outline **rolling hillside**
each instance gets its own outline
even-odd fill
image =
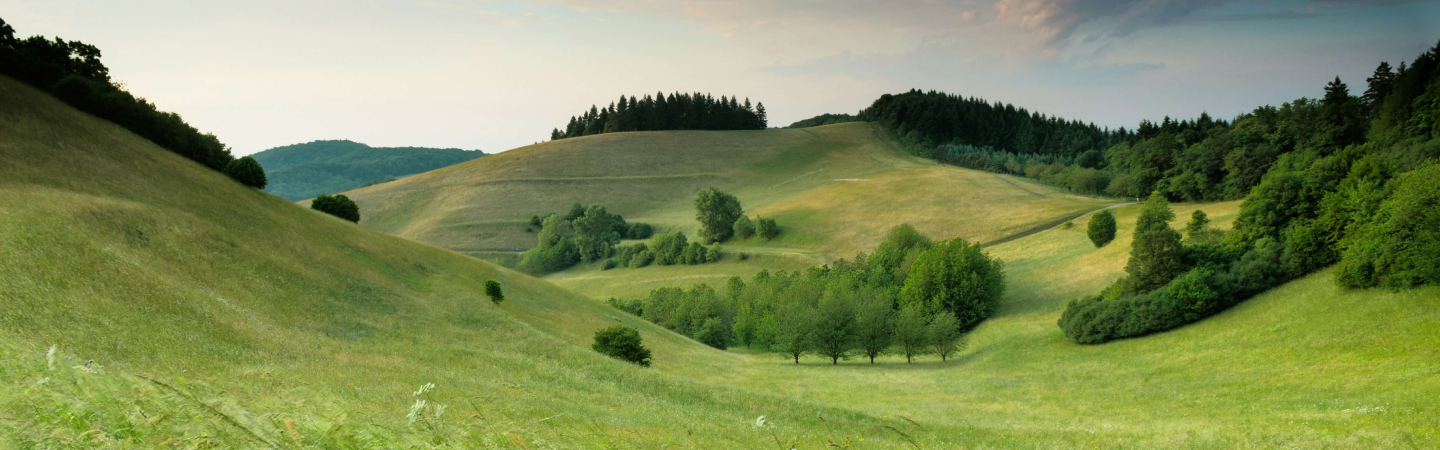
[[[266,171],[269,181],[266,191],[290,200],[308,199],[321,194],[330,194],[415,174],[481,157],[484,153],[478,150],[444,149],[413,147],[378,148],[346,140],[327,140],[272,148],[252,155]]]
[[[929,356],[909,365],[893,355],[873,365],[854,360],[836,366],[808,357],[798,366],[776,355],[710,349],[545,282],[458,254],[355,226],[248,188],[0,76],[0,345],[0,445],[10,447],[99,448],[771,448],[1433,448],[1440,444],[1440,315],[1434,306],[1440,287],[1400,292],[1340,290],[1326,271],[1291,283],[1199,323],[1165,333],[1098,346],[1073,345],[1054,325],[1064,302],[1120,277],[1138,207],[1121,207],[1116,242],[1096,250],[1084,236],[1085,218],[988,248],[1007,263],[1010,286],[998,316],[971,333],[968,348],[946,363]],[[655,368],[644,369],[596,355],[587,348],[591,331],[618,322],[638,327],[655,354]],[[1174,206],[1177,213],[1202,208],[1224,228],[1238,207],[1231,203]],[[482,299],[481,283],[490,277],[505,283],[508,300],[497,307]],[[419,385],[436,385],[418,398],[449,406],[442,415],[424,403],[412,417]]]

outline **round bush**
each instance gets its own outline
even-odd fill
[[[1102,247],[1115,239],[1116,229],[1116,221],[1113,214],[1108,210],[1102,210],[1094,215],[1090,220],[1087,231],[1088,236],[1097,248]]]
[[[224,173],[231,178],[244,185],[258,189],[263,189],[268,183],[264,170],[254,158],[246,156],[241,158],[230,161],[224,168]]]
[[[637,329],[619,325],[610,327],[595,332],[592,349],[600,353],[645,367],[649,367],[651,360],[651,352],[644,347]]]
[[[322,194],[313,199],[311,205],[311,209],[326,213],[349,221],[358,223],[360,219],[360,214],[357,205],[351,200],[343,194],[327,195]]]

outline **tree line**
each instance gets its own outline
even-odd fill
[[[1364,95],[1352,96],[1338,79],[1327,85],[1325,98],[1314,102],[1303,99],[1279,108],[1260,108],[1227,129],[1212,132],[1199,146],[1212,139],[1255,139],[1240,150],[1249,186],[1232,230],[1222,233],[1207,230],[1203,213],[1193,214],[1184,237],[1167,224],[1174,216],[1161,189],[1177,185],[1153,171],[1145,182],[1154,189],[1137,222],[1126,276],[1098,294],[1069,303],[1058,324],[1068,337],[1080,343],[1098,343],[1171,329],[1204,318],[1265,290],[1337,263],[1336,283],[1349,288],[1383,287],[1397,289],[1440,283],[1440,48],[1439,44],[1396,71],[1384,62],[1377,68]],[[1221,175],[1220,189],[1237,189],[1226,181],[1234,172]],[[1147,164],[1161,158],[1146,157],[1137,160]],[[1216,178],[1195,172],[1203,181]]]
[[[101,61],[101,52],[97,47],[77,41],[66,41],[60,38],[48,39],[40,36],[18,39],[12,26],[0,19],[0,72],[44,91],[78,109],[114,123],[166,149],[214,170],[226,173],[241,183],[261,189],[267,184],[262,168],[249,157],[235,159],[228,147],[212,134],[203,133],[188,124],[177,114],[158,110],[155,105],[126,91],[123,85],[111,79],[107,68]]]
[[[804,128],[834,124],[861,121],[861,117],[849,114],[834,114],[826,113],[807,119],[800,120],[793,123],[785,128]]]
[[[678,92],[667,95],[658,91],[653,97],[648,94],[640,98],[622,95],[618,100],[603,108],[592,105],[590,110],[571,118],[563,130],[558,128],[552,130],[551,140],[614,132],[668,130],[756,130],[768,128],[768,120],[763,102],[752,105],[748,97],[742,102],[735,97],[721,96],[718,100],[709,94],[696,93],[692,94]]]
[[[607,300],[614,306],[719,349],[740,345],[780,353],[797,362],[802,355],[817,354],[834,362],[856,356],[870,358],[889,353],[906,356],[907,361],[920,354],[938,353],[944,360],[958,351],[964,333],[992,315],[1005,289],[1004,265],[964,239],[934,242],[907,224],[894,228],[871,254],[791,273],[762,271],[748,281],[733,276],[718,290],[704,283],[686,290],[673,287],[656,289],[642,299]]]

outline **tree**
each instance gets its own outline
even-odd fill
[[[572,221],[581,217],[584,216],[587,211],[587,208],[579,202],[574,203],[569,211],[563,218],[563,220],[567,221]]]
[[[1132,292],[1145,292],[1164,285],[1184,271],[1183,259],[1183,249],[1180,235],[1167,224],[1175,216],[1164,196],[1156,192],[1149,197],[1136,222],[1131,255],[1125,269],[1130,279]]]
[[[759,102],[756,106],[756,115],[759,127],[759,129],[764,129],[768,127],[768,117],[763,102]]]
[[[732,229],[735,237],[739,239],[745,239],[753,236],[756,232],[756,225],[747,216],[741,215],[734,223]]]
[[[637,329],[620,325],[616,325],[597,331],[594,336],[593,350],[606,355],[645,367],[649,367],[651,363],[651,351],[644,347]]]
[[[929,331],[924,314],[918,307],[912,305],[902,307],[896,316],[894,327],[895,337],[895,343],[899,345],[902,352],[907,359],[907,363],[912,362],[913,357],[927,353],[930,341]]]
[[[735,223],[743,214],[739,200],[735,197],[713,187],[700,191],[695,203],[697,218],[701,225],[700,237],[706,244],[727,240],[732,234]]]
[[[504,295],[500,284],[497,280],[490,279],[485,282],[484,285],[485,294],[490,298],[493,303],[498,304],[504,301]]]
[[[594,204],[589,206],[581,216],[573,220],[572,225],[576,234],[575,243],[579,250],[580,257],[583,261],[592,262],[607,258],[611,255],[614,246],[620,242],[620,235],[614,231],[615,216],[608,213],[603,205]]]
[[[780,229],[774,219],[766,218],[757,218],[756,233],[768,240],[775,238],[780,233]]]
[[[856,311],[855,330],[855,340],[859,349],[873,364],[875,357],[884,352],[889,348],[894,340],[894,300],[880,292],[863,292],[864,297],[859,303]]]
[[[814,328],[814,312],[808,307],[800,302],[788,299],[777,308],[775,316],[775,327],[774,341],[770,348],[778,350],[793,358],[794,362],[798,365],[798,358],[812,350],[812,336]]]
[[[941,356],[943,361],[955,353],[964,348],[964,345],[957,318],[953,313],[946,311],[937,314],[932,320],[928,328],[928,334],[931,345],[935,352]]]
[[[518,266],[521,270],[534,274],[542,274],[561,270],[577,263],[580,259],[579,250],[573,239],[574,231],[571,226],[571,222],[565,221],[557,215],[551,214],[544,219],[537,240],[537,246],[524,253]]]
[[[908,305],[920,308],[927,316],[949,311],[957,318],[961,327],[970,327],[989,317],[997,306],[1005,288],[1005,280],[1002,263],[984,253],[978,244],[971,244],[960,237],[950,241],[935,245],[918,256],[905,280],[900,292],[902,306]]]
[[[360,220],[360,213],[356,204],[343,194],[327,195],[322,194],[313,199],[311,203],[311,209],[315,210],[356,223]]]
[[[815,350],[821,354],[832,359],[832,364],[838,364],[838,360],[848,358],[853,347],[857,332],[856,307],[851,286],[844,287],[828,289],[821,299],[815,312],[813,338]]]
[[[1205,234],[1208,228],[1209,220],[1207,215],[1204,211],[1197,209],[1192,214],[1191,220],[1186,224],[1186,233],[1187,237],[1194,239]]]
[[[1346,239],[1337,279],[1341,285],[1349,287],[1366,287],[1381,286],[1395,288],[1440,284],[1440,164],[1433,165],[1401,174],[1391,182],[1396,186],[1393,194],[1382,202],[1375,217]]]
[[[258,189],[264,189],[268,182],[264,170],[254,158],[249,156],[246,156],[229,162],[224,169],[224,173],[231,178],[240,183],[247,186]]]
[[[1096,213],[1090,219],[1087,231],[1088,236],[1092,242],[1097,248],[1105,246],[1115,238],[1117,228],[1116,221],[1113,214],[1107,209]]]
[[[1392,70],[1388,62],[1381,62],[1377,67],[1371,77],[1367,78],[1368,88],[1362,96],[1362,102],[1372,117],[1377,114],[1384,101],[1385,97],[1389,95],[1394,86],[1396,75]]]

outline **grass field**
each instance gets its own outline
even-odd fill
[[[26,448],[894,448],[1434,448],[1440,445],[1440,287],[1401,292],[1340,290],[1327,271],[1287,284],[1204,321],[1170,332],[1097,346],[1076,346],[1054,324],[1065,301],[1096,290],[1121,274],[1138,205],[1117,209],[1120,231],[1114,244],[1096,250],[1083,235],[1087,217],[988,249],[1006,262],[1010,288],[997,316],[968,336],[969,347],[947,363],[929,357],[908,365],[892,356],[873,366],[853,359],[835,367],[809,357],[798,366],[770,353],[712,350],[574,293],[608,288],[579,278],[568,289],[445,250],[340,221],[246,188],[0,76],[0,386],[0,446]],[[636,326],[655,353],[655,367],[644,369],[599,356],[587,348],[593,330],[616,323]],[[690,268],[721,273],[755,270],[770,257],[794,267],[819,256],[756,243],[757,259]],[[1233,203],[1175,206],[1180,223],[1197,206],[1227,227],[1238,206]],[[497,307],[482,299],[481,283],[490,277],[505,284],[508,300]],[[449,406],[438,419],[429,405],[409,420],[419,386],[427,382],[437,386],[419,397]],[[576,277],[619,272],[582,267],[550,277]],[[640,289],[658,277],[615,280]],[[784,207],[779,198],[761,208]]]

